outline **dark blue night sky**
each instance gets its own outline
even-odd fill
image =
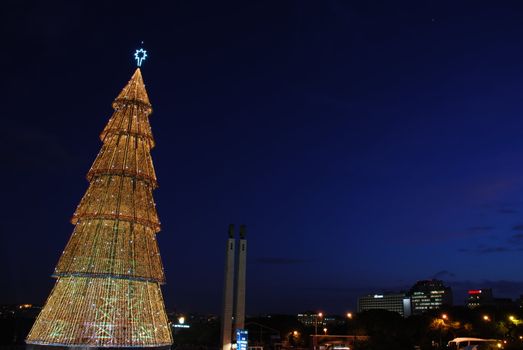
[[[493,287],[495,296],[516,298],[523,292],[523,3],[515,1],[295,1],[222,1],[123,2],[66,1],[34,2],[9,1],[0,15],[2,34],[2,111],[0,257],[0,303],[19,302],[43,303],[54,283],[50,275],[74,227],[68,221],[88,185],[85,175],[101,146],[98,136],[112,112],[111,103],[135,70],[132,54],[142,40],[150,55],[142,70],[154,111],[151,122],[158,146],[152,151],[160,184],[155,196],[163,227],[158,237],[168,282],[163,291],[167,306],[183,311],[220,312],[224,254],[228,223],[247,224],[249,238],[247,313],[312,311],[343,312],[354,308],[357,296],[368,292],[407,289],[418,279],[439,278],[454,287],[456,304],[464,303],[466,288]]]

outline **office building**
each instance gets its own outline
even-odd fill
[[[476,308],[481,306],[492,305],[494,301],[493,295],[492,293],[492,289],[488,288],[489,289],[469,290],[468,293],[467,307],[471,309]]]
[[[326,325],[325,318],[324,318],[322,313],[307,311],[308,312],[301,313],[297,315],[297,321],[301,323],[306,326],[322,326]]]
[[[410,293],[412,308],[412,314],[421,314],[427,311],[440,309],[443,305],[452,305],[452,292],[451,288],[444,285],[442,281],[438,280],[422,280],[424,281],[419,281],[411,288]]]
[[[363,296],[358,299],[358,312],[361,312],[369,310],[385,310],[399,313],[401,316],[406,317],[410,316],[411,312],[411,301],[409,297],[404,293],[389,293],[385,294],[374,294]]]
[[[490,307],[494,307],[498,309],[508,309],[512,308],[517,305],[517,300],[515,304],[512,299],[506,298],[496,298],[493,296],[492,289],[488,288],[487,289],[483,289],[469,290],[468,293],[467,307],[471,309],[488,306]]]

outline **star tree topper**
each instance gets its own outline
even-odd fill
[[[137,66],[140,67],[142,63],[147,57],[147,51],[142,48],[141,48],[137,50],[136,50],[134,55],[135,59],[137,62]]]

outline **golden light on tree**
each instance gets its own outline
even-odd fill
[[[113,102],[114,113],[100,135],[103,145],[87,175],[89,186],[74,213],[71,221],[75,226],[69,241],[56,267],[53,275],[57,280],[55,285],[26,340],[28,344],[103,347],[146,347],[169,346],[172,340],[160,287],[165,279],[156,238],[160,225],[152,193],[157,186],[157,182],[150,152],[155,145],[148,119],[152,111],[139,67],[127,85]]]

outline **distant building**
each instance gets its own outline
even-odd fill
[[[508,298],[494,298],[494,306],[499,309],[511,309],[515,307],[517,307],[517,303],[515,303],[512,299]]]
[[[0,319],[11,319],[18,318],[35,319],[41,311],[41,307],[30,304],[10,304],[8,305],[0,305]]]
[[[489,288],[487,289],[469,290],[468,293],[467,308],[473,309],[481,306],[492,305],[494,300],[492,292],[492,289]]]
[[[491,288],[484,289],[470,290],[468,292],[467,308],[473,309],[478,307],[491,306],[495,307],[499,309],[508,309],[514,307],[514,303],[511,299],[507,298],[494,298]]]
[[[444,285],[442,281],[433,279],[435,280],[427,280],[419,281],[411,288],[410,293],[412,308],[412,314],[421,314],[430,310],[439,309],[444,305],[452,305],[452,292],[451,288]]]
[[[326,325],[326,321],[322,313],[313,312],[311,311],[306,311],[308,312],[301,313],[297,315],[297,320],[301,323],[306,326],[321,326]]]
[[[388,293],[386,294],[375,294],[363,296],[358,299],[358,312],[370,310],[385,310],[399,313],[401,316],[406,317],[410,316],[411,312],[411,301],[409,297],[404,293]]]
[[[324,324],[329,327],[336,326],[341,326],[346,324],[347,320],[347,318],[339,315],[326,315],[328,316],[324,316]]]

